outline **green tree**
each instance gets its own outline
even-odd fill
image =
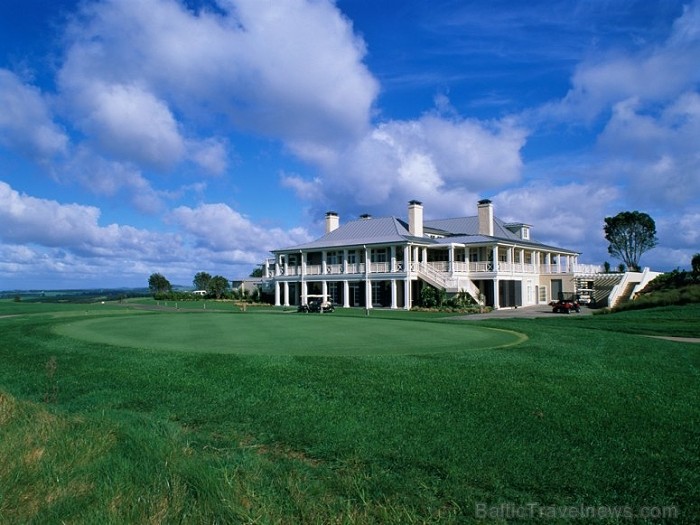
[[[171,292],[172,286],[170,282],[162,274],[158,273],[153,273],[149,278],[148,282],[150,291],[155,295]]]
[[[622,260],[631,271],[640,271],[639,261],[643,253],[651,249],[657,245],[656,228],[654,220],[646,213],[636,211],[630,212],[626,211],[620,213],[613,217],[606,217],[604,229],[606,239],[609,243],[608,252],[612,255]]]
[[[261,267],[256,267],[250,274],[249,276],[255,278],[259,278],[263,277],[263,268]]]
[[[212,276],[206,272],[199,272],[194,276],[193,283],[196,290],[208,290],[212,279]]]
[[[692,272],[693,278],[697,280],[700,276],[700,253],[695,253],[691,260]]]
[[[208,292],[215,294],[216,299],[220,299],[228,290],[230,286],[230,282],[224,276],[217,275],[212,277],[209,285]]]

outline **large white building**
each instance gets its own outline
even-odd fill
[[[448,295],[463,291],[468,293],[479,303],[497,308],[545,304],[565,293],[575,293],[577,275],[598,273],[598,269],[578,264],[579,253],[572,250],[545,245],[532,238],[531,226],[525,223],[505,223],[496,217],[490,200],[480,200],[475,216],[448,219],[424,220],[422,203],[415,201],[408,203],[408,221],[395,217],[372,218],[368,215],[341,225],[337,212],[326,213],[326,234],[312,242],[272,251],[275,257],[264,265],[264,279],[274,287],[275,305],[282,306],[305,304],[310,295],[322,295],[342,307],[385,307],[407,309],[417,305],[421,287],[429,285],[446,291]]]

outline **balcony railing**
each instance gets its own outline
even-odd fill
[[[542,264],[498,262],[494,271],[494,263],[490,261],[467,262],[463,261],[454,261],[450,273],[450,263],[446,261],[427,262],[428,271],[446,275],[459,275],[466,276],[470,274],[489,273],[523,273],[527,274],[592,273],[600,273],[602,269],[594,265],[562,264]],[[366,268],[364,263],[348,263],[344,272],[344,264],[325,264],[325,275],[356,275],[365,273]],[[405,274],[407,265],[402,261],[396,261],[393,272],[391,262],[371,262],[369,268],[369,273],[394,273]],[[279,275],[275,274],[274,268],[269,269],[269,277],[301,276],[302,272],[302,266],[279,266]],[[319,276],[324,275],[324,265],[311,265],[307,264],[305,268],[305,276]],[[408,266],[409,273],[416,273],[421,269],[426,272],[426,263],[418,262],[411,262]]]

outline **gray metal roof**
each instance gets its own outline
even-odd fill
[[[394,217],[359,219],[342,225],[335,230],[313,241],[295,246],[275,251],[292,251],[349,246],[358,246],[370,244],[380,244],[403,243],[410,241],[432,244],[432,239],[414,237],[410,234],[406,223]]]
[[[479,227],[478,216],[471,216],[471,217],[431,220],[424,221],[424,227],[442,230],[448,232],[453,235],[479,235]],[[496,237],[513,240],[520,240],[520,237],[504,227],[505,223],[496,217],[494,217],[494,237]]]
[[[408,242],[430,245],[440,245],[453,243],[462,244],[488,244],[498,242],[514,243],[535,248],[555,250],[575,254],[576,252],[543,244],[533,240],[525,240],[504,227],[504,222],[494,216],[494,236],[479,235],[478,216],[424,221],[424,229],[446,236],[441,238],[416,237],[411,235],[406,222],[395,217],[372,218],[355,220],[344,224],[314,241],[273,251],[273,253],[318,249],[341,248],[341,247],[386,244],[402,244]]]

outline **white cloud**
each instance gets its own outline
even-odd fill
[[[636,54],[616,52],[594,61],[585,61],[577,67],[571,81],[572,87],[562,101],[546,105],[540,114],[566,122],[572,118],[591,121],[614,104],[633,98],[645,103],[668,102],[694,86],[700,79],[700,70],[697,66],[700,61],[700,2],[696,1],[684,8],[683,15],[676,21],[666,42],[658,46],[648,47]]]
[[[377,83],[362,63],[365,50],[363,42],[353,34],[351,24],[331,2],[298,0],[279,2],[262,2],[243,0],[220,2],[224,13],[201,10],[198,15],[172,0],[108,1],[85,5],[68,32],[69,47],[59,77],[60,90],[82,114],[93,115],[95,97],[82,97],[93,86],[127,86],[134,108],[145,106],[146,112],[158,116],[169,145],[172,132],[165,107],[173,109],[195,121],[210,121],[218,115],[224,115],[235,129],[259,132],[291,142],[329,143],[364,132],[368,123],[370,107],[378,91]],[[115,119],[101,115],[90,123],[125,135],[136,130],[110,126]]]
[[[79,92],[80,106],[78,120],[79,126],[90,138],[98,143],[100,150],[108,153],[117,159],[130,161],[151,167],[166,168],[172,167],[183,158],[185,151],[184,139],[179,132],[177,123],[166,104],[151,93],[138,86],[133,85],[107,84],[96,82]]]
[[[299,196],[326,202],[354,202],[369,211],[380,210],[384,213],[402,211],[408,200],[418,199],[426,203],[426,208],[440,209],[444,213],[470,213],[478,192],[491,190],[519,180],[522,166],[520,150],[525,141],[526,131],[507,120],[500,122],[484,122],[471,119],[446,118],[433,114],[428,114],[410,121],[390,121],[379,124],[359,141],[350,145],[334,158],[320,162],[321,178],[313,181],[305,181],[299,177],[283,178],[283,184],[296,190]]]
[[[37,88],[24,84],[16,75],[9,71],[0,68],[0,137],[0,145],[18,150],[27,156],[43,160],[65,153],[68,142],[67,136],[53,120],[51,112],[45,99]]]
[[[269,250],[301,243],[311,239],[303,228],[287,231],[277,228],[266,228],[255,224],[235,210],[224,204],[219,204],[204,204],[196,208],[181,206],[171,212],[170,221],[175,224],[192,237],[194,246],[215,253],[227,252],[232,257],[229,262],[240,262],[242,258],[246,262],[259,262],[269,255]]]
[[[3,225],[0,235],[0,239],[9,244],[26,244],[54,248],[59,248],[88,256],[113,256],[118,258],[135,256],[141,259],[159,259],[167,254],[171,255],[178,252],[178,239],[170,235],[159,235],[132,227],[113,224],[103,227],[98,224],[101,213],[98,208],[76,204],[62,204],[56,201],[38,198],[19,193],[0,180],[0,221]]]

